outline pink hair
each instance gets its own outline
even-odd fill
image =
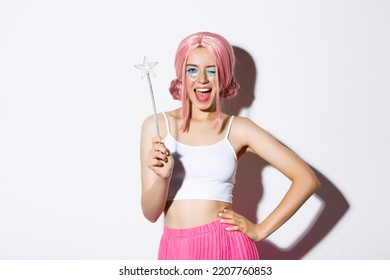
[[[199,32],[188,36],[182,40],[178,47],[175,59],[176,79],[172,80],[169,90],[174,99],[178,100],[182,99],[182,105],[183,111],[181,128],[184,130],[188,130],[188,120],[189,114],[187,101],[185,75],[186,64],[189,53],[196,48],[203,47],[209,50],[215,60],[217,71],[216,73],[217,89],[216,106],[217,113],[216,116],[216,123],[219,123],[220,113],[220,104],[219,97],[228,98],[234,97],[239,89],[239,85],[234,78],[235,57],[233,49],[230,43],[222,36],[214,33],[206,32]]]

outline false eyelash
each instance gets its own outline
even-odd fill
[[[216,71],[212,70],[213,71],[207,71],[207,76],[210,78],[215,78],[216,74]]]
[[[188,67],[186,70],[187,75],[193,80],[196,79],[199,73],[199,70],[197,68],[193,67]]]

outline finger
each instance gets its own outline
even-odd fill
[[[161,151],[156,150],[154,153],[154,154],[153,158],[156,159],[166,162],[168,162],[168,158],[165,154],[161,153]]]
[[[167,150],[164,144],[165,142],[164,138],[159,137],[155,137],[153,138],[152,139],[152,144],[155,146],[161,147],[162,145],[164,148],[164,153]]]
[[[236,213],[236,212],[231,209],[225,208],[222,213],[227,214],[233,215],[238,213]]]
[[[237,231],[237,230],[245,232],[246,227],[244,222],[242,220],[230,219],[221,219],[220,222],[224,224],[228,225],[225,229],[229,231]]]
[[[164,144],[160,144],[157,148],[157,150],[158,150],[163,154],[167,156],[171,155],[170,154],[169,150],[168,150]]]
[[[239,226],[235,225],[234,226],[226,227],[225,230],[230,231],[238,231],[239,230]]]
[[[155,167],[163,167],[164,165],[164,163],[160,160],[156,159],[152,159],[149,163],[149,167],[153,169]]]
[[[239,230],[239,226],[237,225],[233,219],[220,219],[220,221],[221,223],[226,225],[225,230],[230,231],[232,231]]]
[[[224,224],[235,225],[236,225],[238,224],[234,221],[236,220],[231,219],[227,219],[223,218],[225,219],[220,219],[220,222]]]
[[[226,209],[222,210],[224,211],[218,213],[218,216],[225,219],[229,218],[230,219],[235,217],[236,213],[234,211]]]
[[[152,149],[156,150],[165,155],[168,156],[170,155],[170,153],[166,146],[162,143],[155,143],[152,148]]]
[[[220,222],[224,224],[228,224],[233,225],[238,227],[238,229],[241,229],[242,226],[244,226],[245,222],[240,215],[236,214],[221,214],[224,216],[220,216]]]
[[[233,213],[227,213],[227,211],[221,213],[219,213],[220,221],[225,224],[227,224],[238,225],[240,221],[239,216],[238,216]]]
[[[157,144],[162,144],[164,143],[164,139],[160,137],[157,136],[152,138],[152,143]]]

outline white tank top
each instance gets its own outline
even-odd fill
[[[228,139],[228,138],[234,116],[230,118],[225,137],[215,144],[204,146],[193,146],[180,143],[171,135],[168,119],[165,112],[163,114],[165,119],[168,132],[164,143],[171,153],[175,161],[172,177],[170,183],[167,201],[178,200],[192,200],[196,199],[205,200],[214,200],[232,203],[232,193],[235,181],[235,177],[237,166],[237,157],[235,152]]]

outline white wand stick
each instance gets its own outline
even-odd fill
[[[143,79],[146,75],[148,80],[149,89],[151,96],[154,113],[154,117],[156,130],[157,132],[157,136],[160,137],[160,133],[159,128],[157,113],[154,96],[151,80],[150,75],[151,74],[154,76],[156,76],[152,69],[159,63],[157,62],[149,62],[147,58],[145,56],[144,59],[143,64],[137,65],[135,65],[135,67],[143,71],[141,78]]]

